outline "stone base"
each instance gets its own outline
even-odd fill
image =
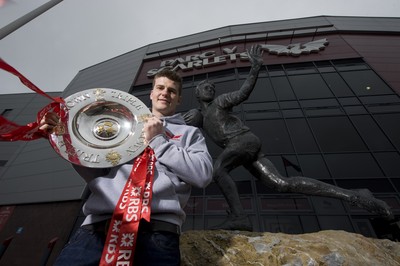
[[[262,265],[271,266],[275,265],[298,266],[305,265],[309,266],[324,265],[334,266],[377,265],[387,265],[400,266],[400,242],[395,242],[385,239],[368,238],[358,234],[343,231],[329,230],[313,233],[297,235],[278,233],[213,230],[211,231],[189,231],[182,234],[181,243],[182,265],[188,266],[223,265],[235,266],[250,265]]]

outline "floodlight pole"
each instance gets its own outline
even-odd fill
[[[49,9],[63,1],[61,0],[51,0],[23,16],[12,22],[0,29],[0,40],[32,20],[48,10]]]

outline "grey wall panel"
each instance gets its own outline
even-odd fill
[[[1,182],[0,195],[14,192],[27,191],[32,191],[41,190],[45,194],[53,194],[52,189],[60,189],[64,187],[79,187],[83,189],[85,185],[83,179],[79,178],[75,171],[71,168],[58,171],[56,169],[52,169],[52,171],[31,173],[27,175],[21,175],[17,177],[13,178],[3,178],[0,182]],[[24,187],[23,184],[27,184]],[[5,189],[7,186],[8,190]]]
[[[195,34],[169,40],[157,43],[151,44],[148,47],[147,53],[149,54],[154,53],[165,50],[171,49],[176,47],[180,47],[193,44],[193,43],[197,43],[202,42],[206,40],[210,40],[217,39],[223,36],[229,36],[231,33],[231,27],[225,27],[214,30],[207,31]]]
[[[21,145],[19,144],[23,144],[20,142],[1,142],[0,149],[0,159],[5,158],[10,158],[10,155],[16,151]]]
[[[81,199],[84,190],[84,186],[80,185],[71,185],[62,187],[54,185],[57,181],[56,179],[53,183],[53,187],[36,187],[29,190],[23,190],[21,189],[9,191],[0,191],[0,205],[22,204],[25,203],[47,202],[62,201],[68,201],[72,199]],[[6,181],[1,181],[0,185],[2,188],[4,184],[9,187],[13,187],[14,183],[17,188],[24,180],[19,180],[19,182],[11,180]],[[36,180],[35,183],[40,183],[42,180],[38,177],[35,176]]]
[[[107,87],[117,89],[124,91],[129,91],[132,84],[144,58],[144,54],[147,48],[144,47],[106,61],[83,70],[79,72],[72,82],[67,87],[62,96],[65,97],[82,90],[99,87]]]
[[[32,100],[33,94],[31,93],[23,93],[19,94],[7,94],[1,95],[0,100],[0,108],[3,108],[3,104],[10,104],[14,103],[23,104],[28,102]]]
[[[331,17],[329,16],[325,18],[332,23],[338,30],[349,31],[366,31],[371,32],[375,31],[384,32],[400,32],[400,18],[388,18],[366,17],[337,17],[333,16]]]
[[[26,163],[39,161],[48,160],[60,161],[56,163],[59,164],[64,164],[64,167],[69,167],[70,163],[68,162],[64,159],[59,156],[52,148],[46,146],[51,146],[49,145],[45,146],[47,147],[39,147],[35,149],[32,148],[34,147],[29,147],[29,149],[24,148],[23,152],[20,152],[18,156],[13,162],[14,165],[22,165]]]
[[[232,34],[236,35],[237,34],[247,34],[250,32],[271,32],[276,31],[296,29],[297,28],[312,27],[314,28],[319,26],[320,27],[326,26],[332,24],[324,17],[311,17],[311,18],[283,20],[279,21],[248,24],[240,25],[232,27]]]
[[[45,158],[47,157],[46,153],[38,152],[27,153],[21,152],[16,159],[12,162],[12,166],[9,166],[8,169],[2,179],[18,178],[35,174],[41,173],[62,171],[71,168],[70,163],[58,157],[50,158]]]

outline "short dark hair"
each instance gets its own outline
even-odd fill
[[[181,76],[171,69],[165,68],[163,69],[162,69],[155,74],[153,81],[153,86],[154,88],[156,78],[165,77],[177,83],[178,85],[178,92],[180,96],[182,93],[182,80]]]

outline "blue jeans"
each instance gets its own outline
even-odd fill
[[[139,231],[137,241],[134,260],[134,265],[140,266],[171,265],[176,266],[180,264],[179,235],[173,233],[160,231],[154,232],[143,232]],[[65,246],[58,257],[54,265],[57,266],[83,266],[98,265],[102,254],[105,240],[105,235],[101,232],[96,232],[80,227],[75,233],[70,240]]]

